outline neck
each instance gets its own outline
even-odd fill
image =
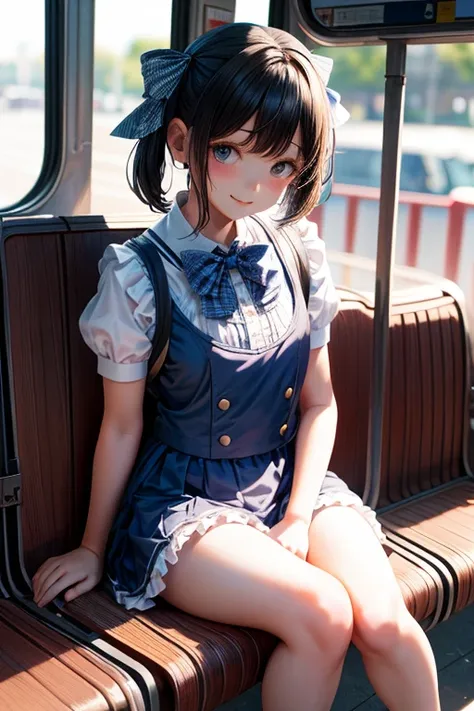
[[[201,229],[201,234],[211,240],[228,247],[233,242],[237,235],[237,230],[235,221],[231,220],[209,204],[209,222]],[[189,224],[194,228],[198,223],[199,212],[197,199],[195,191],[193,187],[191,187],[188,194],[188,200],[181,208],[181,212]]]

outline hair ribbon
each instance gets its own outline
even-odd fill
[[[141,65],[145,91],[143,95],[144,101],[133,111],[112,131],[111,135],[124,138],[140,139],[155,131],[162,126],[163,119],[166,103],[177,87],[192,57],[190,54],[168,49],[147,51],[141,57]]]

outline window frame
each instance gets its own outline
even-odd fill
[[[37,179],[27,194],[11,205],[0,206],[0,216],[14,215],[31,209],[35,204],[44,200],[51,192],[59,176],[65,152],[64,131],[65,61],[64,63],[66,36],[66,15],[65,4],[59,0],[45,0],[45,51],[44,74],[44,142],[43,159]]]

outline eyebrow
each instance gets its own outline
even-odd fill
[[[302,150],[301,145],[300,147],[297,143],[291,142],[291,146],[292,145],[296,146],[299,150],[300,151]],[[240,131],[243,131],[247,133],[252,133],[254,132],[246,129],[241,128]]]

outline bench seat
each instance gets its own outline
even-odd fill
[[[474,601],[474,481],[466,478],[438,491],[431,492],[417,500],[403,502],[380,517],[384,527],[400,541],[407,541],[417,546],[419,550],[428,553],[440,561],[451,574],[453,581],[454,600],[451,612],[458,612]]]
[[[103,711],[129,709],[144,711],[139,689],[119,668],[107,662],[89,649],[75,643],[47,627],[9,600],[0,600],[0,708],[4,711],[23,711],[31,707],[36,711],[64,711],[68,709],[80,709],[84,711]]]

